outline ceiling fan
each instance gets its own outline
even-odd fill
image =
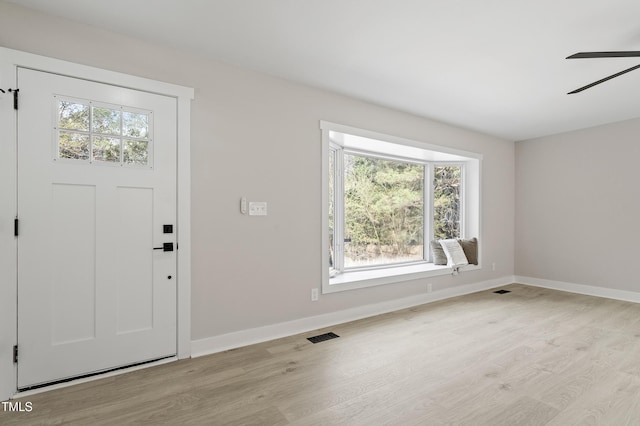
[[[566,59],[598,58],[623,57],[640,57],[640,51],[611,51],[607,52],[580,52],[567,57]],[[639,64],[612,75],[569,92],[567,94],[575,94],[599,84],[624,74],[634,70],[640,68],[640,64]]]

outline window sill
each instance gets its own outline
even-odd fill
[[[447,266],[430,263],[423,263],[419,264],[378,269],[354,271],[347,272],[330,278],[328,283],[323,284],[322,294],[324,294],[388,284],[431,277],[449,275],[453,274],[453,269]],[[480,265],[468,265],[460,267],[459,271],[462,272],[481,269]]]

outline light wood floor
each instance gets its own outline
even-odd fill
[[[501,295],[486,291],[287,338],[196,359],[177,362],[31,396],[21,401],[31,401],[34,410],[29,413],[3,413],[0,406],[0,425],[59,424],[288,425],[560,425],[640,425],[640,305],[517,285],[504,287],[513,292]],[[342,337],[313,345],[304,338],[329,331]]]

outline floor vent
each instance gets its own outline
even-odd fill
[[[508,290],[496,290],[498,291],[494,291],[494,293],[499,294],[504,294],[512,292]]]
[[[306,339],[308,340],[314,344],[339,337],[339,336],[332,332],[308,338]]]

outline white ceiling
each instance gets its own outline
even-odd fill
[[[427,117],[512,140],[520,140],[632,118],[640,117],[640,69],[575,95],[566,95],[568,91],[640,63],[640,58],[579,59],[566,61],[565,56],[581,51],[640,50],[640,1],[634,0],[289,0],[4,0],[117,32],[208,55],[213,58]]]

